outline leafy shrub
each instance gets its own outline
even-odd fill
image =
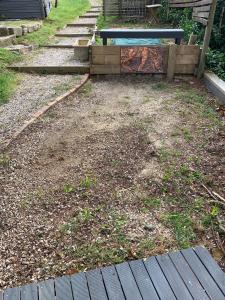
[[[221,79],[225,79],[225,15],[223,18],[221,27],[220,29],[221,13],[222,9],[225,5],[223,0],[218,0],[213,29],[211,38],[210,43],[210,49],[208,53],[206,63],[208,68],[216,73]],[[197,35],[198,39],[197,40],[198,44],[202,44],[204,36],[205,27],[198,23],[192,20],[192,9],[186,8],[183,9],[169,8],[169,0],[162,0],[162,7],[159,14],[161,19],[162,23],[168,24],[173,27],[178,27],[183,29],[185,34],[185,39],[187,42],[189,37],[192,32]]]

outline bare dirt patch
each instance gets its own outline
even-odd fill
[[[164,252],[168,250],[202,244],[217,251],[217,258],[223,266],[222,256],[218,258],[219,251],[214,234],[219,231],[221,241],[224,237],[223,233],[218,227],[218,219],[224,222],[224,212],[221,206],[210,202],[210,198],[202,184],[224,196],[224,155],[225,135],[222,118],[208,101],[213,100],[201,87],[180,82],[169,84],[163,81],[159,82],[148,76],[108,77],[97,78],[87,83],[79,93],[65,102],[59,104],[24,132],[19,141],[11,147],[7,153],[2,154],[0,195],[1,195],[0,229],[2,240],[0,251],[2,265],[1,286],[5,287],[64,274],[69,274],[94,267]]]

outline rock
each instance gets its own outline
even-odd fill
[[[8,36],[9,35],[9,31],[7,27],[5,26],[0,26],[0,36]]]
[[[153,231],[155,228],[156,227],[152,224],[145,224],[144,229],[149,231]]]
[[[29,26],[27,27],[28,29],[28,33],[32,33],[34,30],[33,26]]]
[[[17,36],[15,37],[19,37],[22,36],[23,32],[22,27],[8,27],[9,33],[9,34],[13,34]]]
[[[4,49],[6,49],[10,51],[22,54],[26,54],[30,52],[30,50],[31,52],[33,47],[30,44],[29,46],[23,45],[14,45],[10,46]]]
[[[25,35],[28,33],[28,28],[26,26],[22,26],[22,34]]]
[[[0,39],[0,47],[2,47],[10,45],[14,43],[15,41],[16,36],[14,35],[10,35],[6,36],[1,36]]]

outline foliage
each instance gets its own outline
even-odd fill
[[[223,17],[221,29],[220,27],[221,13],[222,9],[225,5],[223,0],[218,0],[213,29],[210,44],[210,49],[207,55],[207,64],[208,68],[215,72],[221,79],[225,79],[225,24],[225,16]],[[162,7],[159,13],[162,22],[170,25],[184,29],[185,35],[185,39],[187,42],[189,37],[192,32],[198,36],[197,43],[202,44],[204,36],[205,27],[192,20],[192,9],[187,8],[181,9],[169,8],[169,0],[162,0]]]
[[[172,214],[168,214],[166,219],[172,227],[177,240],[178,244],[181,248],[186,248],[190,247],[190,242],[194,240],[195,236],[195,234],[193,230],[193,226],[191,218],[188,215],[179,213],[170,213]]]
[[[17,78],[16,74],[14,72],[7,70],[7,65],[19,60],[21,55],[15,54],[5,49],[1,48],[0,51],[0,105],[6,103],[12,92],[16,84]]]
[[[39,45],[44,44],[48,42],[50,37],[54,35],[56,31],[64,27],[64,25],[68,23],[78,16],[83,14],[82,13],[89,8],[89,0],[61,0],[57,8],[53,7],[48,17],[43,21],[43,25],[40,30],[29,34],[24,37],[19,38],[19,42],[26,42],[35,44]]]

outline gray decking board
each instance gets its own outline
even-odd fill
[[[195,274],[208,295],[214,300],[214,299],[219,300],[224,300],[225,298],[225,297],[219,288],[216,283],[208,272],[207,270],[202,263],[198,258],[198,257],[193,250],[194,249],[185,249],[187,250],[182,250],[181,252],[191,268]]]
[[[104,282],[109,300],[125,300],[125,298],[120,281],[118,277],[117,272],[114,266],[110,266],[101,269]]]
[[[55,293],[54,284],[54,280],[50,279],[51,280],[47,280],[40,283],[39,284],[38,289],[39,287],[39,300],[55,300]]]
[[[26,285],[22,286],[21,289],[21,300],[30,300],[30,299],[34,300],[38,300],[38,287],[36,283],[28,285]]]
[[[4,300],[20,300],[20,288],[9,288],[5,290],[4,295]]]
[[[0,290],[0,300],[103,300],[195,300],[225,300],[225,275],[206,249],[202,247],[195,247],[197,248],[183,250],[141,260],[132,261],[77,274],[70,276],[65,276],[23,286],[14,288],[9,288],[2,292]]]
[[[89,290],[90,295],[92,300],[108,300],[107,294],[105,288],[103,281],[102,275],[101,274],[100,269],[95,269],[97,270],[94,270],[87,272],[86,277],[87,275],[87,279]]]
[[[210,299],[205,292],[197,278],[180,252],[171,252],[173,253],[169,253],[169,255],[172,261],[180,275],[186,285],[192,296],[194,300],[200,300],[198,299],[204,300],[208,300]]]
[[[152,300],[159,300],[159,298],[151,280],[146,269],[142,260],[135,260],[137,261],[132,261],[129,263],[134,276],[142,296],[143,300],[151,299]]]
[[[129,265],[127,262],[125,262],[123,263],[115,266],[122,286],[126,299],[133,300],[142,300],[142,298],[140,292],[133,275]]]
[[[87,281],[85,273],[78,273],[78,274],[71,276],[71,282],[73,293],[74,299],[79,300],[90,300],[89,290],[88,288]]]
[[[172,262],[167,254],[159,256],[156,257],[156,258],[163,272],[173,291],[177,298],[178,299],[187,300],[191,300],[193,299],[190,293],[179,274],[176,270]]]
[[[160,267],[155,257],[150,257],[152,258],[147,259],[144,263],[149,274],[160,298],[160,299],[165,300],[176,300],[176,298],[169,284]]]
[[[55,281],[55,292],[57,300],[73,300],[72,286],[71,285],[70,277],[66,276],[60,278],[57,278]]]
[[[209,253],[205,248],[201,247],[196,247],[194,250],[197,255],[200,259],[208,271],[214,279],[217,284],[225,296],[225,277],[223,272],[215,262],[213,258],[211,257]]]

